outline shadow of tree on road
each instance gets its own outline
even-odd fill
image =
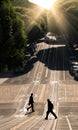
[[[65,49],[65,47],[56,47],[52,48],[43,50],[41,50],[37,53],[37,57],[39,61],[43,63],[47,68],[48,66],[48,69],[54,70],[65,71],[63,70],[68,70],[68,56],[66,52],[64,51]],[[44,53],[43,57],[41,59],[41,55]]]
[[[13,84],[15,83],[16,84],[21,84],[21,83],[25,84],[30,82],[28,81],[32,82],[32,79],[26,78],[25,74],[26,74],[32,70],[33,70],[34,67],[36,63],[37,62],[39,61],[40,62],[49,69],[52,70],[61,71],[68,70],[68,54],[66,48],[66,46],[61,45],[59,46],[54,46],[50,48],[40,50],[36,53],[37,54],[33,56],[28,62],[25,67],[23,71],[14,75],[12,76],[14,77],[4,76],[6,77],[11,79],[9,80],[8,78],[7,82],[6,80],[5,83]]]

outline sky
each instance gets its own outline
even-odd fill
[[[52,5],[57,1],[55,0],[29,0],[29,1],[38,5],[44,8],[49,9],[53,6]]]

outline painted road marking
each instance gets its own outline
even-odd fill
[[[68,118],[68,116],[66,116],[66,119],[70,130],[72,130],[72,127],[70,122]]]
[[[46,72],[45,77],[46,79],[48,76],[48,69],[46,67],[46,71],[45,74]]]
[[[19,115],[15,115],[16,118],[22,117],[21,118],[26,116],[23,114]]]
[[[31,119],[30,118],[18,124],[9,130],[16,130],[29,121],[32,119],[34,119],[34,117],[31,117]]]

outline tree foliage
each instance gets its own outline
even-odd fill
[[[78,1],[76,0],[67,0],[69,1],[64,0],[61,0],[57,1],[57,2],[59,10],[60,8],[62,12],[63,11],[64,14],[63,14],[68,22],[68,32],[67,32],[69,37],[72,37],[76,39],[78,34],[78,30],[77,32],[78,28]]]
[[[40,7],[36,6],[37,5],[32,4],[26,0],[24,1],[25,0],[20,1],[22,0],[18,0],[18,3],[16,0],[12,0],[12,3],[16,12],[17,12],[21,19],[22,18],[24,22],[25,31],[28,35],[28,37],[29,43],[33,41],[31,40],[35,40],[41,37],[44,33],[46,29],[46,22],[44,17],[44,13],[43,12],[40,16],[37,12],[40,10]]]
[[[74,0],[67,0],[69,1],[63,0],[57,0],[56,4],[57,10],[56,14],[57,14],[58,17],[55,19],[56,18],[52,15],[51,17],[52,10],[51,12],[43,10],[45,11],[41,14],[39,14],[38,10],[41,10],[39,7],[31,3],[27,0],[0,0],[0,72],[3,68],[12,69],[16,69],[23,65],[24,63],[24,51],[26,46],[27,40],[27,35],[28,37],[28,42],[30,43],[39,38],[42,37],[46,30],[47,31],[48,31],[47,18],[48,20],[48,25],[50,22],[49,30],[59,34],[63,33],[69,37],[70,38],[74,38],[72,39],[78,40],[78,18],[78,1]],[[57,12],[60,11],[60,13]],[[61,27],[62,25],[62,29]]]
[[[24,50],[26,43],[26,34],[24,33],[23,24],[23,23],[17,15],[13,9],[11,4],[9,0],[1,0],[0,7],[0,71],[1,71],[6,68],[9,69],[16,69],[21,66],[23,65],[24,61]]]

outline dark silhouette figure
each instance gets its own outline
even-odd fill
[[[57,118],[57,117],[55,113],[54,114],[53,109],[54,107],[52,103],[48,98],[47,100],[48,106],[48,110],[47,110],[45,119],[48,120],[48,117],[49,113],[52,113],[56,120]]]
[[[34,102],[33,97],[33,93],[31,93],[31,95],[29,99],[29,104],[28,102],[29,108],[28,106],[27,111],[31,108],[32,108],[32,112],[34,112]]]

